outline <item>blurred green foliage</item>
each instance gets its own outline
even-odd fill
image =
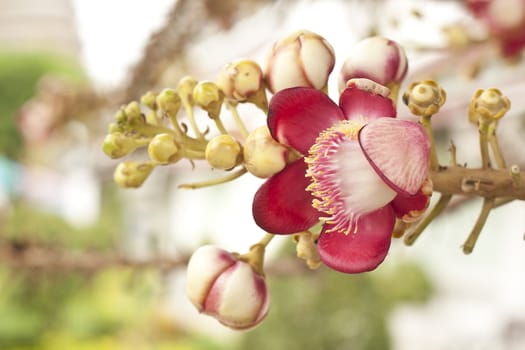
[[[21,148],[21,139],[15,123],[15,116],[16,112],[23,104],[26,101],[34,95],[37,83],[42,76],[50,74],[62,77],[72,82],[81,83],[86,79],[81,66],[71,58],[63,57],[52,53],[23,51],[22,52],[12,51],[0,51],[0,153],[11,158],[15,158],[20,154]]]
[[[158,315],[164,293],[162,272],[153,269],[135,270],[123,267],[94,271],[16,271],[0,267],[0,349],[5,350],[194,350],[268,350],[317,350],[322,349],[385,350],[390,348],[387,321],[390,311],[401,303],[423,303],[431,296],[432,288],[423,271],[415,264],[390,261],[373,272],[359,275],[345,275],[323,267],[316,271],[284,276],[267,274],[271,298],[271,308],[266,320],[257,328],[240,334],[240,338],[231,344],[219,343],[200,334],[189,334],[164,315]],[[109,250],[120,240],[121,216],[117,192],[112,185],[105,189],[100,220],[94,226],[80,229],[72,227],[52,213],[20,201],[15,203],[15,208],[7,218],[4,238],[13,241],[37,242],[61,249],[80,250],[86,248]],[[293,254],[293,244],[285,246],[284,256]]]
[[[177,329],[174,322],[159,316],[159,308],[162,298],[162,273],[154,269],[135,270],[130,267],[114,267],[93,271],[79,270],[13,269],[3,266],[0,271],[0,350],[84,350],[222,350],[221,346],[204,337],[189,336]],[[14,202],[5,224],[0,231],[2,238],[7,241],[45,246],[59,250],[80,251],[88,248],[111,252],[115,250],[114,244],[119,241],[122,220],[120,211],[119,198],[114,185],[109,185],[104,191],[100,221],[89,227],[75,228],[52,212],[20,200]]]
[[[424,302],[430,297],[432,288],[421,269],[415,264],[406,263],[392,266],[383,265],[374,272],[357,275],[346,275],[324,268],[313,273],[282,278],[270,278],[269,285],[271,296],[271,308],[266,320],[257,328],[246,333],[237,349],[261,350],[266,349],[285,350],[316,350],[323,349],[382,350],[389,349],[389,338],[386,320],[391,309],[400,303],[409,302]]]
[[[120,233],[122,222],[119,199],[115,188],[112,184],[103,188],[103,193],[99,218],[95,224],[87,227],[75,227],[52,211],[47,208],[38,207],[23,200],[15,200],[2,228],[2,235],[12,241],[29,241],[69,248],[86,248],[109,249],[120,239]]]

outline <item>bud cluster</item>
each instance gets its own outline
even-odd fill
[[[370,217],[370,225],[384,222],[388,248],[391,236],[401,237],[407,231],[405,242],[411,245],[423,230],[448,204],[454,191],[465,194],[467,186],[478,192],[480,183],[463,183],[466,176],[458,181],[440,181],[439,173],[448,169],[438,163],[430,117],[439,112],[446,99],[446,92],[433,80],[412,83],[402,97],[410,112],[420,117],[420,125],[390,123],[395,114],[397,95],[408,68],[407,58],[402,47],[394,41],[378,36],[366,39],[357,45],[343,64],[338,76],[342,103],[337,110],[349,123],[340,123],[341,131],[312,117],[340,119],[325,111],[336,111],[335,105],[320,111],[311,99],[326,98],[328,79],[335,65],[335,54],[331,45],[320,35],[303,29],[276,42],[270,51],[264,71],[256,61],[245,59],[236,60],[224,66],[214,81],[198,81],[190,77],[183,77],[174,88],[166,88],[158,93],[148,92],[139,100],[131,102],[118,110],[103,142],[103,151],[113,159],[125,157],[140,148],[146,148],[149,159],[141,162],[126,159],[115,168],[114,181],[122,187],[140,187],[155,167],[173,164],[181,160],[205,160],[211,168],[231,172],[221,178],[199,183],[180,185],[186,188],[197,188],[225,183],[247,173],[260,178],[269,178],[255,196],[264,197],[263,205],[254,204],[254,208],[284,221],[304,221],[309,224],[280,232],[273,225],[264,229],[274,233],[292,234],[296,244],[296,254],[313,270],[323,263],[332,268],[325,255],[346,259],[337,253],[342,249],[353,249],[332,223],[354,216],[345,211],[340,215],[329,204],[346,206],[346,192],[327,199],[327,214],[333,215],[334,222],[319,220],[319,203],[310,198],[311,180],[299,165],[316,162],[336,152],[339,140],[359,142],[359,148],[344,144],[349,155],[362,155],[367,168],[381,176],[378,182],[385,182],[378,192],[389,186],[389,204],[372,212],[382,220],[375,220],[367,206],[359,207],[364,221],[348,227],[355,244],[374,238],[359,236],[358,227],[365,229]],[[213,316],[224,325],[236,329],[246,329],[258,325],[268,313],[269,297],[262,265],[265,247],[274,235],[268,234],[245,255],[229,252],[214,246],[202,246],[191,256],[187,271],[187,295],[200,312]],[[497,89],[477,90],[471,101],[468,114],[470,121],[479,124],[482,170],[491,169],[489,146],[500,170],[506,167],[495,136],[496,123],[510,108],[510,101]],[[237,110],[240,103],[251,104],[268,115],[267,124],[247,130]],[[337,138],[321,138],[327,147],[304,163],[297,161],[311,155],[313,145],[300,150],[305,140],[313,137],[308,123],[324,125],[320,135],[333,136],[327,131],[333,131]],[[357,162],[339,170],[331,163],[317,167],[319,177],[331,192],[343,181],[332,181],[331,174],[363,169]],[[486,198],[480,217],[465,245],[465,251],[471,251],[488,213],[496,204],[496,197],[483,194]],[[397,135],[407,135],[409,142],[403,143],[403,161],[392,160],[397,153],[390,149],[400,138],[391,138],[389,131],[396,124]],[[462,189],[445,190],[428,215],[424,216],[433,192],[461,183]],[[408,192],[397,184],[405,182],[409,175],[417,176],[419,185]],[[365,124],[353,132],[350,108],[358,105],[356,114]],[[272,127],[272,121],[280,104],[286,106],[286,113],[280,113],[280,127]],[[289,116],[310,107],[306,124]],[[515,191],[522,187],[519,169],[514,168],[512,182]],[[226,110],[235,123],[236,130],[228,130],[223,123]],[[451,147],[451,169],[459,169],[455,157],[455,148]],[[397,182],[392,181],[382,170],[391,166]],[[214,123],[217,130],[202,129],[201,123]],[[327,242],[331,234],[347,246]],[[195,108],[205,112],[210,117],[199,120]],[[292,178],[277,190],[269,186]],[[288,186],[301,192],[296,196],[287,194]],[[294,93],[298,91],[305,94],[304,105]],[[306,213],[285,212],[293,206]],[[267,94],[278,94],[269,104]],[[319,232],[299,231],[320,227]],[[339,270],[346,272],[361,272],[365,270]],[[413,149],[424,150],[419,153],[409,153]],[[369,117],[381,119],[373,124]],[[354,183],[345,180],[345,187]],[[398,224],[394,227],[394,213]]]

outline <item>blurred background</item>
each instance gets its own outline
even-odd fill
[[[512,109],[500,123],[498,136],[508,163],[525,166],[525,98],[525,65],[520,55],[503,55],[501,32],[494,31],[468,9],[465,1],[393,0],[342,1],[284,0],[155,0],[0,0],[0,349],[108,349],[395,349],[400,350],[423,349],[525,349],[525,230],[524,203],[515,202],[492,211],[473,254],[465,257],[460,248],[480,212],[481,201],[461,199],[433,223],[412,248],[396,239],[385,263],[376,272],[360,275],[343,275],[324,268],[310,272],[295,255],[291,238],[276,239],[270,247],[267,272],[272,306],[265,323],[251,331],[233,332],[195,310],[185,298],[184,267],[193,250],[205,243],[217,243],[225,249],[244,252],[264,234],[251,219],[251,199],[262,180],[247,176],[223,185],[194,191],[178,189],[178,185],[216,176],[207,166],[183,163],[157,169],[140,189],[119,189],[111,178],[117,163],[101,153],[102,141],[112,117],[122,104],[135,100],[147,91],[176,86],[180,78],[188,74],[199,80],[214,80],[222,66],[237,58],[250,58],[263,65],[274,41],[298,29],[308,29],[324,36],[336,50],[336,65],[329,84],[331,96],[337,98],[337,73],[353,44],[372,34],[384,35],[404,45],[409,61],[409,74],[401,91],[412,81],[433,78],[447,91],[447,102],[435,120],[441,163],[448,163],[447,147],[451,139],[456,143],[458,162],[479,166],[477,131],[467,123],[467,108],[475,89],[497,87],[512,101]],[[522,20],[522,39],[525,34],[525,2],[521,0],[493,0],[511,20]],[[250,128],[264,124],[263,114],[241,110]],[[410,118],[407,107],[400,105],[399,116]]]

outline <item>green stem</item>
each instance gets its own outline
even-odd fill
[[[266,233],[264,237],[257,243],[266,247],[271,241],[275,236],[274,234]]]
[[[472,252],[477,240],[490,212],[494,205],[494,198],[485,198],[483,204],[482,209],[474,226],[463,246],[463,251],[465,254],[469,254]]]
[[[494,158],[498,167],[503,169],[507,167],[496,136],[496,131],[497,121],[496,123],[495,121],[490,124],[488,132],[488,140],[494,156]]]
[[[484,121],[481,118],[479,126],[479,133],[480,151],[482,164],[482,168],[485,169],[490,168],[490,161],[488,147],[488,124]]]
[[[198,140],[205,140],[204,136],[200,131],[198,127],[196,122],[192,105],[187,100],[183,99],[182,99],[183,104],[187,115],[188,116],[188,120],[193,131],[195,135]]]
[[[205,159],[205,151],[196,150],[189,148],[184,148],[183,151],[183,157],[189,159]]]
[[[218,118],[213,118],[214,121],[218,129],[221,134],[228,135],[228,131],[225,129],[224,125],[221,120],[221,119],[217,117]]]
[[[415,241],[425,229],[432,221],[434,219],[443,211],[450,201],[453,195],[444,195],[442,194],[436,204],[429,213],[429,214],[422,219],[410,233],[405,236],[404,243],[407,245],[412,245]]]
[[[233,172],[227,176],[203,182],[183,184],[178,186],[179,188],[190,189],[195,189],[213,186],[229,182],[238,178],[246,173],[248,171],[244,168],[241,168],[241,169],[235,172]]]
[[[245,125],[241,119],[237,109],[235,105],[227,101],[226,105],[228,109],[229,109],[236,124],[241,134],[244,138],[248,137],[249,133]]]

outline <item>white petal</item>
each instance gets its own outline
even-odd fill
[[[396,194],[377,174],[364,155],[360,147],[358,142],[353,141],[342,144],[339,152],[334,156],[337,166],[337,176],[340,180],[341,195],[343,196],[348,211],[357,216],[371,212],[380,208],[392,201]]]
[[[261,310],[266,300],[266,290],[262,291],[257,289],[255,282],[256,274],[248,263],[239,262],[232,270],[227,282],[223,287],[221,298],[218,310],[218,315],[225,320],[234,320],[241,325],[244,324],[249,324],[258,319]]]
[[[196,250],[190,259],[187,267],[186,290],[188,296],[191,301],[199,310],[203,310],[203,304],[212,285],[220,274],[237,261],[229,253],[215,246],[208,245],[203,246]]]

